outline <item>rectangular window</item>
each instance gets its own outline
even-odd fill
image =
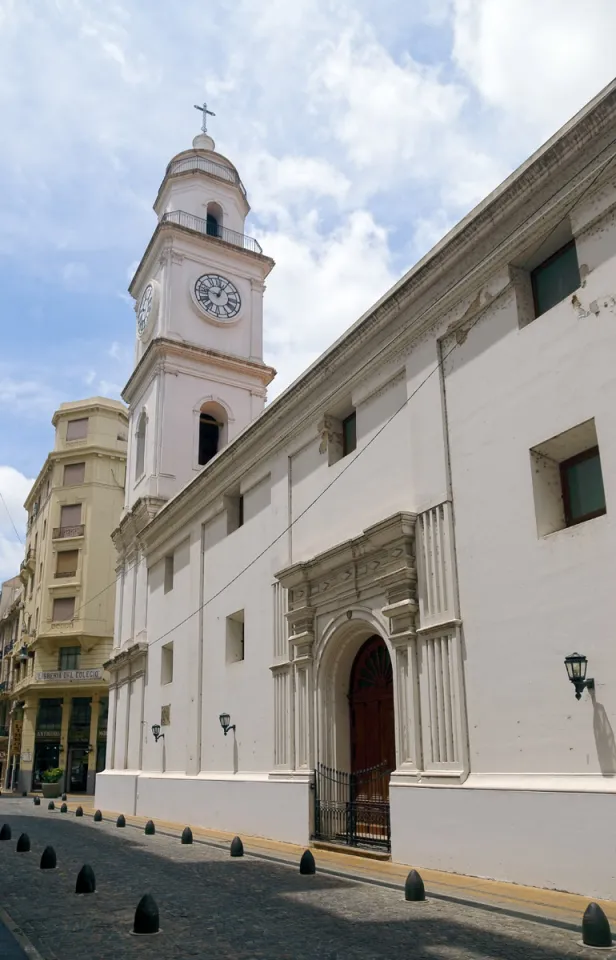
[[[69,729],[69,740],[85,742],[89,740],[91,717],[91,697],[73,697],[71,705],[71,711]],[[77,669],[68,667],[62,669]]]
[[[37,722],[37,731],[48,730],[57,730],[59,736],[62,720],[63,701],[62,698],[40,698],[39,703]]]
[[[55,578],[67,578],[76,576],[79,554],[79,550],[69,550],[67,551],[60,551],[57,556],[56,569]]]
[[[240,495],[228,495],[224,498],[225,502],[227,519],[227,534],[230,534],[236,530],[244,524],[244,498]]]
[[[536,318],[540,316],[567,297],[579,288],[581,282],[575,241],[573,239],[532,271],[531,278]]]
[[[73,619],[75,610],[75,597],[68,597],[64,598],[55,598],[53,602],[53,607],[52,620],[55,622],[69,621]]]
[[[172,554],[164,557],[164,593],[167,593],[173,589],[174,581],[174,555]]]
[[[60,648],[59,653],[58,670],[74,670],[78,669],[80,650],[80,646],[74,647],[64,647]]]
[[[65,505],[61,507],[60,524],[61,531],[70,528],[81,525],[82,505],[80,504],[73,504],[71,505]]]
[[[170,684],[173,680],[174,654],[174,646],[172,641],[162,646],[161,651],[161,685]]]
[[[228,664],[245,660],[245,626],[244,609],[233,614],[226,619],[226,660]]]
[[[606,513],[606,501],[595,421],[591,419],[575,426],[539,444],[530,451],[532,480],[538,536],[542,537]]]
[[[356,449],[356,413],[354,412],[342,421],[343,444],[342,457],[346,456]]]
[[[79,462],[81,463],[67,464],[64,467],[64,472],[63,483],[65,486],[84,483],[85,474],[85,462]]]
[[[73,440],[84,439],[87,437],[88,427],[88,418],[82,418],[68,421],[67,425],[66,440],[69,441]]]
[[[599,451],[597,446],[565,461],[560,464],[560,470],[566,525],[570,526],[604,514],[606,510],[606,505]]]

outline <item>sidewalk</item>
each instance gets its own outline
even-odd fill
[[[583,914],[592,897],[443,872],[414,864],[410,865],[371,859],[365,856],[312,846],[318,871],[388,886],[402,887],[411,867],[419,870],[426,888],[426,895],[476,906],[482,905],[489,909],[573,928],[580,929]],[[298,863],[305,848],[296,845],[244,835],[242,839],[246,855],[285,862]],[[235,835],[190,825],[195,841],[216,845],[228,845]],[[186,824],[156,819],[155,824],[157,832],[180,836]],[[69,796],[67,803],[71,811],[81,804],[85,816],[92,816],[95,809],[91,796],[79,798]],[[616,930],[616,901],[597,900],[607,915],[613,930]],[[126,816],[126,825],[143,829],[149,818]],[[121,811],[103,811],[105,820],[115,820]]]

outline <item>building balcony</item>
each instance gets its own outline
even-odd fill
[[[26,583],[29,578],[34,574],[35,568],[36,551],[34,547],[29,547],[23,561],[21,562],[20,567],[19,575],[22,582]]]
[[[52,533],[52,539],[56,539],[77,538],[85,536],[85,525],[82,524],[72,526],[53,528]]]
[[[183,211],[171,211],[164,214],[161,219],[161,223],[173,223],[179,226],[214,238],[252,253],[263,254],[262,248],[257,240],[237,232],[210,222],[203,218],[195,216]]]
[[[176,160],[171,161],[167,167],[165,177],[173,175],[177,175],[198,172],[209,174],[231,183],[237,186],[246,198],[246,191],[244,186],[236,171],[224,165],[196,154]]]

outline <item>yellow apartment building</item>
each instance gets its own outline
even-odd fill
[[[25,503],[28,514],[27,539],[20,573],[23,589],[18,638],[11,651],[10,690],[3,695],[11,700],[7,782],[19,791],[40,789],[42,771],[56,767],[63,768],[63,787],[68,792],[93,793],[96,772],[104,768],[108,709],[107,677],[103,667],[111,652],[114,628],[115,582],[115,550],[110,534],[118,524],[124,500],[128,420],[123,403],[98,397],[92,399],[61,404],[51,420],[55,430],[54,449],[48,456]]]

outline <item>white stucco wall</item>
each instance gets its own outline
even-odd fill
[[[467,676],[472,768],[474,772],[507,772],[518,777],[548,772],[580,776],[616,774],[616,747],[609,719],[616,712],[616,690],[609,681],[614,662],[605,634],[615,612],[610,560],[616,548],[616,534],[610,508],[615,499],[616,453],[612,424],[616,399],[616,381],[611,360],[616,344],[615,316],[607,311],[581,319],[568,298],[523,329],[518,329],[514,301],[510,296],[498,311],[490,311],[446,362],[446,385],[461,597],[467,653]],[[529,451],[532,447],[593,417],[596,423],[608,511],[606,515],[540,538],[537,533]],[[594,703],[588,694],[577,704],[563,666],[564,657],[575,650],[587,655],[596,686]],[[591,272],[579,297],[586,303],[608,295],[613,286],[613,261]]]

